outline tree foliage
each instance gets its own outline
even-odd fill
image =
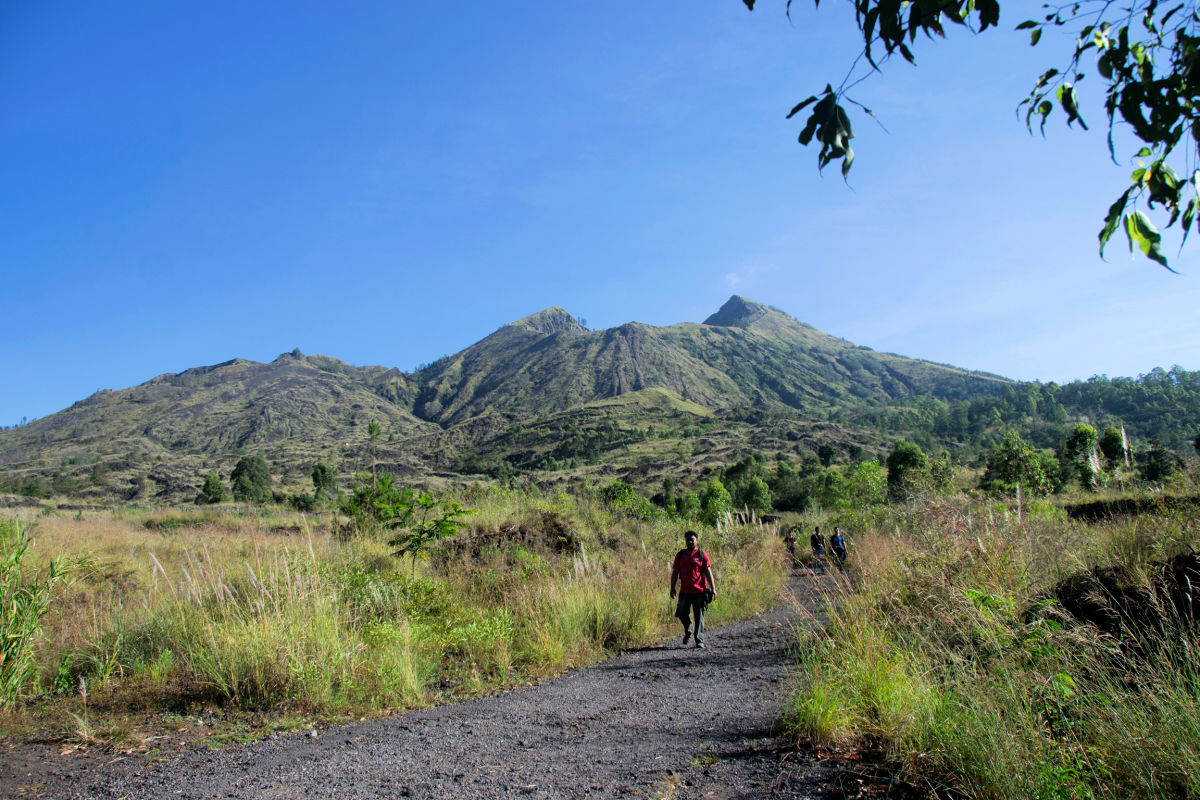
[[[928,458],[918,444],[900,438],[895,444],[886,461],[888,493],[889,499],[896,501],[903,501],[908,499],[925,484],[928,475],[929,465]]]
[[[224,485],[216,471],[210,471],[206,476],[201,489],[194,501],[198,505],[221,503],[225,498],[226,494],[226,490]]]
[[[386,509],[388,520],[385,525],[397,532],[387,543],[394,548],[393,555],[398,558],[410,557],[414,574],[417,560],[428,555],[435,543],[457,534],[465,524],[460,518],[476,511],[464,508],[456,501],[446,498],[436,498],[426,491],[410,495],[400,504]]]
[[[998,493],[1015,494],[1020,486],[1020,492],[1033,495],[1047,495],[1055,488],[1052,478],[1046,474],[1046,464],[1036,451],[1015,431],[1010,431],[991,451],[981,483],[984,489]]]
[[[337,477],[333,467],[326,462],[320,461],[315,464],[311,473],[311,477],[314,487],[314,497],[318,499],[337,497]]]
[[[271,497],[271,478],[268,464],[261,453],[242,457],[235,466],[231,474],[231,482],[233,495],[236,500],[260,503],[269,501]]]
[[[1103,474],[1098,447],[1099,436],[1095,428],[1087,423],[1077,423],[1064,443],[1064,452],[1068,460],[1075,465],[1081,486],[1090,489],[1096,488]]]
[[[1043,71],[1018,107],[1024,109],[1026,127],[1044,132],[1047,119],[1058,109],[1068,125],[1088,129],[1080,110],[1079,84],[1091,70],[1104,81],[1109,150],[1114,162],[1118,159],[1112,132],[1120,122],[1143,144],[1133,155],[1137,162],[1128,187],[1109,207],[1099,234],[1100,255],[1117,229],[1122,228],[1130,246],[1170,270],[1162,248],[1162,236],[1145,211],[1159,209],[1166,217],[1166,228],[1180,222],[1181,249],[1193,225],[1200,225],[1200,198],[1195,167],[1200,155],[1200,18],[1195,0],[1160,5],[1157,0],[1136,0],[1124,6],[1105,0],[1083,0],[1062,5],[1045,3],[1041,18],[1022,21],[1015,28],[1029,31],[1031,45],[1038,46],[1047,30],[1063,29],[1073,35],[1073,46],[1058,65]],[[864,45],[858,60],[838,88],[832,85],[794,105],[787,118],[809,110],[798,140],[803,146],[817,141],[819,169],[839,159],[844,178],[855,160],[850,141],[854,136],[845,103],[867,109],[848,95],[850,89],[896,54],[914,65],[916,41],[944,38],[954,26],[977,33],[999,25],[1001,8],[996,0],[853,0],[856,24]],[[753,11],[756,0],[742,0]]]

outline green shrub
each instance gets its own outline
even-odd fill
[[[42,619],[50,607],[54,590],[64,573],[60,561],[51,560],[45,570],[33,571],[23,564],[33,542],[18,519],[0,519],[0,709],[18,701],[36,672],[33,646],[41,630]]]

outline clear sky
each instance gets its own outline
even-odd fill
[[[1007,4],[1000,31],[917,45],[918,68],[897,61],[853,92],[887,127],[856,117],[858,158],[847,187],[834,167],[818,175],[815,150],[795,144],[800,122],[783,118],[795,102],[844,76],[857,50],[845,7],[795,2],[790,23],[781,0],[762,0],[752,14],[737,0],[661,0],[533,3],[257,2],[16,2],[0,6],[0,425],[48,415],[101,388],[126,388],[161,374],[240,357],[268,362],[289,349],[407,370],[467,346],[512,320],[557,304],[597,327],[701,321],[734,293],[770,304],[828,333],[877,349],[1025,379],[1065,381],[1099,374],[1136,376],[1158,366],[1200,369],[1200,250],[1168,251],[1181,276],[1128,256],[1123,238],[1113,238],[1107,263],[1095,253],[1100,220],[1131,170],[1108,161],[1097,77],[1082,83],[1089,134],[1052,119],[1045,138],[1030,136],[1014,112],[1036,74],[1061,62],[1070,44],[1047,38],[1034,50]]]

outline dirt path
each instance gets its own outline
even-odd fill
[[[538,685],[487,698],[451,704],[351,726],[288,735],[215,751],[193,751],[156,764],[134,758],[80,771],[69,759],[47,771],[42,791],[19,795],[59,798],[408,798],[673,798],[803,798],[819,796],[829,771],[772,736],[771,728],[787,683],[787,651],[797,628],[812,625],[817,604],[811,575],[801,575],[791,584],[791,601],[757,618],[709,631],[705,649],[681,648],[678,641],[630,652]],[[0,791],[15,786],[5,779]]]

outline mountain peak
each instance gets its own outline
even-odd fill
[[[550,335],[562,332],[584,332],[585,330],[571,314],[561,307],[553,306],[519,320],[510,324],[531,329],[546,335]]]
[[[733,295],[717,312],[711,315],[703,323],[714,326],[747,328],[756,321],[772,312],[781,313],[769,306],[757,303],[737,295]]]

